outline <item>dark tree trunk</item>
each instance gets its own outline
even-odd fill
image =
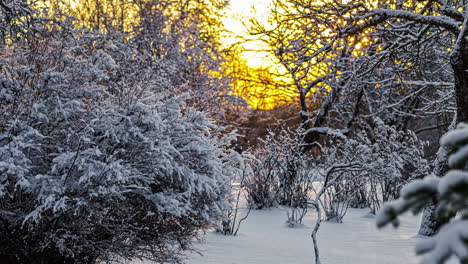
[[[435,198],[424,208],[420,228],[418,232],[421,235],[427,236],[431,236],[435,235],[442,225],[443,225],[450,219],[443,219],[437,218],[436,211],[437,199]],[[435,162],[434,175],[438,177],[444,176],[449,170],[448,165],[448,153],[447,149],[441,146],[437,152],[437,156]],[[453,129],[455,122],[453,122],[449,129]]]
[[[451,60],[452,68],[454,73],[455,91],[456,100],[457,108],[457,123],[464,122],[468,122],[468,45],[464,44],[460,51],[453,55]]]

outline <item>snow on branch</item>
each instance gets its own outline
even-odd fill
[[[442,13],[449,17],[461,22],[464,20],[464,16],[463,15],[460,11],[455,8],[451,7],[449,7],[448,3],[444,0],[434,0],[434,2],[436,2],[442,6],[441,9]]]
[[[345,35],[352,35],[361,32],[367,28],[371,27],[386,21],[389,18],[398,18],[416,22],[423,24],[431,25],[443,28],[448,30],[455,34],[459,34],[460,30],[461,22],[455,21],[451,18],[446,16],[435,16],[423,15],[406,11],[401,10],[385,9],[375,9],[366,14],[367,15],[353,17],[352,21],[359,21],[364,19],[365,22],[358,25],[353,25],[345,28]]]
[[[424,264],[437,264],[442,263],[448,259],[453,255],[456,255],[461,261],[461,263],[465,263],[468,259],[468,250],[466,242],[468,239],[468,220],[457,220],[448,225],[443,227],[434,237],[424,240],[417,244],[416,249],[416,254],[422,254],[431,252],[431,255],[424,260]]]
[[[302,134],[305,136],[307,136],[311,134],[318,134],[331,136],[343,139],[346,139],[346,134],[350,133],[348,129],[334,129],[327,127],[315,127],[307,130]]]
[[[401,194],[402,198],[392,202],[388,203],[381,211],[377,217],[376,222],[377,226],[380,228],[390,223],[394,226],[398,226],[399,224],[397,217],[411,209],[417,210],[421,210],[424,206],[437,192],[437,187],[440,179],[435,177],[428,177],[421,180],[417,180],[406,186],[402,189]]]
[[[468,18],[468,7],[465,12],[465,16],[462,27],[461,28],[457,37],[457,39],[454,46],[453,53],[455,55],[460,52],[466,41],[467,34]]]

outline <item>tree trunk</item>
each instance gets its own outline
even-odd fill
[[[444,220],[437,218],[436,209],[437,199],[434,198],[424,209],[421,223],[420,228],[418,233],[421,235],[430,236],[435,235],[441,226],[446,223],[449,219]],[[442,177],[449,171],[448,164],[448,150],[444,147],[440,145],[435,161],[435,165],[433,174],[438,177]],[[452,123],[449,127],[448,130],[454,129],[456,124],[456,116]]]
[[[451,59],[451,63],[454,75],[456,103],[457,105],[457,124],[461,122],[468,122],[468,45],[466,44],[461,47],[460,51],[454,54]]]
[[[434,200],[424,208],[420,227],[418,234],[426,236],[431,236],[435,235],[440,228],[444,223],[445,222],[439,221],[441,220],[436,217],[436,201]]]

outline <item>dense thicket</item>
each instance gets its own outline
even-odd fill
[[[89,18],[78,17],[80,5],[74,18],[67,12],[67,2],[51,1],[28,3],[21,1],[7,1],[0,4],[0,111],[2,115],[0,122],[0,263],[102,263],[146,257],[159,263],[178,262],[181,258],[181,250],[189,249],[193,240],[203,230],[220,222],[229,208],[230,182],[240,160],[231,148],[236,137],[211,120],[214,114],[222,115],[220,106],[227,101],[227,80],[218,76],[220,60],[215,40],[210,39],[208,23],[199,11],[206,7],[204,2],[137,1],[138,9],[128,9],[128,14],[139,13],[129,28],[118,28],[118,23],[101,24]],[[118,13],[108,10],[113,1],[91,1],[86,3],[98,4],[110,17]]]

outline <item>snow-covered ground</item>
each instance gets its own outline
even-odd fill
[[[206,233],[206,240],[196,246],[202,255],[196,254],[189,254],[186,264],[299,264],[314,263],[313,246],[310,236],[315,219],[315,212],[309,212],[305,219],[305,228],[288,228],[285,224],[286,216],[285,209],[279,208],[265,210],[253,210],[248,218],[242,224],[239,235],[235,237],[222,235],[212,232]],[[406,215],[402,219],[399,229],[388,227],[381,230],[377,229],[374,222],[374,218],[367,216],[368,209],[349,209],[343,224],[323,222],[318,233],[319,246],[322,263],[327,264],[355,263],[360,264],[404,264],[410,264],[417,263],[422,259],[414,255],[414,246],[417,241],[426,238],[416,236],[420,219],[416,216]]]

